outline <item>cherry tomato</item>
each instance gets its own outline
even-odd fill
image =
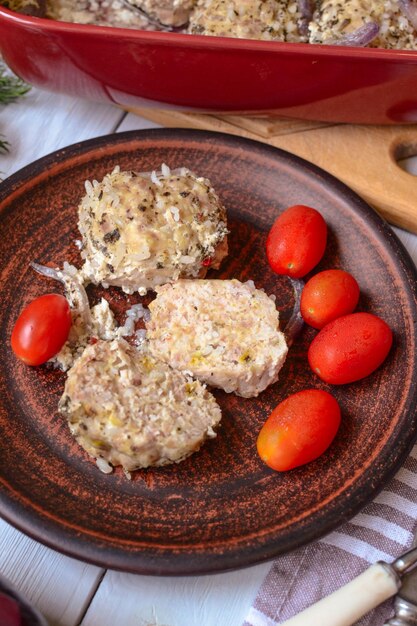
[[[289,276],[293,278],[298,278],[302,277],[312,270],[322,257],[325,250],[327,238],[327,227],[323,217],[317,210],[303,205],[296,205],[285,210],[275,221],[269,233],[266,244],[267,257],[271,268],[275,273]]]
[[[274,409],[262,428],[257,439],[257,450],[262,460],[270,467],[278,471],[286,471],[307,463],[319,457],[329,446],[337,433],[341,419],[340,408],[335,398],[324,390],[308,389],[289,396]]]
[[[326,325],[317,335],[310,345],[308,352],[308,361],[314,372],[318,374],[321,379],[330,384],[344,384],[356,381],[367,376],[380,366],[387,356],[391,347],[393,338],[391,329],[382,319],[370,313],[361,312],[340,317]]]
[[[323,328],[326,324],[339,317],[353,312],[357,305],[360,293],[359,287],[354,277],[346,271],[335,269],[323,271],[313,276],[305,285],[302,292],[300,306],[301,313],[304,321],[313,327],[319,329]]]
[[[11,346],[17,357],[29,365],[39,365],[45,362],[59,352],[68,337],[71,325],[71,314],[68,302],[64,296],[57,294],[47,294],[32,301],[21,313],[13,329],[11,339]]]
[[[5,593],[0,593],[0,622],[1,626],[21,626],[22,623],[21,618],[21,613],[18,605],[16,601],[12,598],[4,594]]]

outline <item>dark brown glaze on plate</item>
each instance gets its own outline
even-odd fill
[[[0,514],[9,522],[36,539],[71,556],[105,566],[143,574],[193,574],[222,571],[270,559],[317,538],[344,522],[375,496],[404,459],[417,436],[416,407],[416,271],[410,258],[386,223],[352,191],[326,173],[285,152],[241,138],[205,132],[178,130],[154,130],[119,134],[77,144],[43,158],[11,177],[0,186],[1,351],[0,356]],[[187,166],[210,179],[229,211],[230,253],[220,272],[212,272],[212,277],[250,279],[276,296],[283,324],[288,320],[294,302],[289,281],[270,272],[263,249],[267,232],[278,213],[291,204],[310,204],[322,212],[331,231],[325,256],[316,270],[340,266],[354,274],[362,290],[359,308],[381,315],[395,332],[395,344],[387,360],[377,372],[361,382],[333,388],[321,382],[309,369],[305,353],[316,331],[306,326],[292,347],[278,382],[255,399],[245,399],[215,391],[224,415],[217,439],[208,442],[200,451],[178,465],[135,472],[130,482],[119,469],[106,476],[74,441],[56,407],[65,381],[64,373],[44,367],[30,368],[15,359],[8,344],[13,324],[23,306],[36,296],[61,289],[56,283],[36,275],[28,265],[31,260],[60,267],[65,259],[81,266],[76,241],[77,207],[87,179],[100,179],[115,166],[142,171],[158,168],[163,161],[171,167]],[[275,473],[263,464],[256,453],[256,435],[272,408],[288,394],[310,387],[329,389],[341,403],[343,424],[331,448],[317,461],[287,473]],[[140,300],[138,296],[126,296],[114,287],[106,294],[121,323],[127,306]],[[105,290],[89,289],[94,302]]]

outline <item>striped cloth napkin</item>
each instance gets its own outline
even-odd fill
[[[378,560],[390,562],[412,546],[414,535],[417,529],[417,444],[401,469],[378,496],[350,521],[316,542],[299,549],[274,561],[260,588],[243,626],[277,626],[310,605],[344,585]],[[362,618],[355,626],[382,626],[393,613],[392,598]]]

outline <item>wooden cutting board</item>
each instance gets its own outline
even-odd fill
[[[254,139],[291,152],[315,164],[334,175],[353,189],[391,223],[417,234],[417,177],[402,169],[396,161],[417,155],[417,125],[403,126],[361,126],[269,118],[256,118],[234,115],[215,115],[151,109],[129,109],[129,110],[166,127],[195,128],[229,133]]]

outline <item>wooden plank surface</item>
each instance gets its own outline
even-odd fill
[[[281,119],[266,117],[267,118],[257,117],[246,117],[235,115],[227,115],[225,116],[216,116],[224,122],[249,131],[260,137],[271,138],[280,135],[284,135],[306,131],[331,126],[323,122],[317,122],[305,120],[299,120]]]
[[[111,571],[107,572],[80,626],[113,626],[117,625],[130,626],[241,626],[248,612],[262,580],[270,568],[270,564],[263,564],[234,572],[200,577],[158,577],[140,576]]]
[[[13,583],[19,591],[28,597],[49,622],[50,626],[73,626],[78,625],[86,610],[104,572],[101,569],[70,558],[50,549],[27,537],[0,519],[0,574]]]
[[[164,111],[153,109],[141,109],[136,112],[166,127],[196,128],[229,133],[264,142],[276,147],[286,150],[315,164],[332,174],[352,188],[387,219],[391,223],[411,231],[417,233],[417,179],[399,167],[396,158],[417,154],[417,126],[374,126],[330,125],[282,120],[275,120],[274,124],[266,120],[229,116],[218,116],[202,114],[190,114],[173,111]]]

